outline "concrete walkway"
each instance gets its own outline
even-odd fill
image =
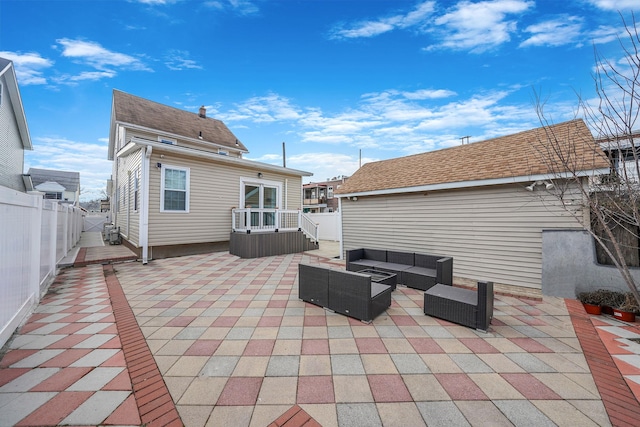
[[[393,293],[392,307],[368,325],[300,301],[297,296],[297,265],[301,262],[336,266],[340,261],[304,254],[243,260],[225,252],[153,261],[145,266],[133,263],[66,269],[57,278],[35,313],[11,340],[0,363],[0,425],[109,425],[266,426],[277,420],[277,425],[367,426],[474,425],[631,425],[639,419],[640,346],[630,339],[640,338],[640,325],[622,323],[610,317],[585,315],[581,306],[554,297],[536,301],[496,295],[493,326],[486,334],[423,315],[421,292],[401,286]]]

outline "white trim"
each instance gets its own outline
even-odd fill
[[[277,190],[277,195],[276,208],[280,209],[284,209],[282,205],[282,183],[278,181],[274,181],[262,179],[256,179],[248,177],[240,177],[239,205],[240,209],[245,208],[244,203],[245,203],[244,196],[244,188],[246,184],[253,185],[260,187],[260,203],[263,204],[263,190],[264,186],[278,189]],[[261,205],[260,208],[264,208]]]
[[[188,137],[183,135],[175,134],[168,132],[162,132],[157,129],[150,128],[143,126],[133,124],[128,122],[116,121],[115,123],[119,125],[124,126],[128,128],[156,134],[165,135],[170,138],[173,138],[191,142],[201,143],[204,141],[201,139]],[[232,150],[236,151],[240,153],[248,153],[248,151],[226,145],[219,144],[212,141],[205,141],[209,144],[228,150]]]
[[[142,247],[142,264],[148,264],[148,236],[149,214],[149,186],[150,164],[150,160],[152,151],[152,147],[148,146],[144,152],[141,161],[142,193],[140,203],[139,245]]]
[[[297,176],[312,176],[312,173],[294,169],[248,160],[238,157],[220,155],[216,153],[198,150],[187,147],[176,145],[163,144],[158,142],[137,137],[132,137],[130,141],[122,150],[117,153],[117,157],[125,156],[137,146],[150,146],[157,149],[175,153],[209,160],[213,160],[225,163],[233,164],[236,166],[242,166],[258,170],[268,171]]]
[[[443,183],[419,186],[367,191],[336,194],[333,196],[338,198],[358,196],[386,195],[430,191],[467,188],[484,186],[499,185],[530,182],[531,181],[559,179],[569,179],[575,177],[588,177],[596,175],[606,174],[610,172],[610,168],[603,168],[593,170],[581,171],[575,174],[571,172],[552,174],[543,174],[513,177],[468,181]]]
[[[162,164],[161,169],[160,196],[160,212],[167,213],[189,213],[190,185],[190,168],[186,167],[177,166]],[[186,175],[185,180],[185,210],[169,210],[165,209],[165,202],[164,198],[165,192],[165,174],[167,169],[181,171],[185,172]],[[175,191],[181,191],[179,190],[169,189]]]

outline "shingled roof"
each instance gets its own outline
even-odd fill
[[[117,122],[135,125],[193,139],[201,139],[205,143],[209,142],[236,150],[247,152],[246,148],[227,127],[222,121],[207,117],[202,117],[198,114],[161,104],[117,90],[113,90],[113,112],[115,121]]]
[[[34,168],[30,168],[27,174],[30,175],[34,187],[38,186],[46,182],[54,182],[64,187],[68,191],[74,192],[80,190],[80,172],[75,172]]]
[[[548,153],[548,132],[552,132],[563,145],[564,154],[571,153],[576,170],[584,172],[608,168],[610,164],[602,151],[595,142],[589,129],[581,119],[577,119],[543,128],[539,128],[493,139],[415,155],[365,164],[343,184],[336,193],[343,194],[390,192],[394,189],[407,189],[448,184],[448,188],[456,187],[456,182],[461,187],[472,182],[506,181],[514,182],[525,181],[533,177],[547,175],[554,177],[565,172],[571,172],[558,167],[557,163],[550,165],[541,153]]]

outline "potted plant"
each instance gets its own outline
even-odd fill
[[[625,299],[625,296],[623,292],[613,290],[605,289],[598,289],[597,292],[600,303],[602,313],[605,314],[613,315],[613,307],[617,307],[623,304]]]
[[[640,313],[640,308],[633,294],[629,292],[625,294],[625,298],[623,303],[613,309],[614,313],[613,315],[616,319],[628,322],[635,322],[635,317],[636,313]]]
[[[577,294],[577,299],[584,305],[585,311],[589,314],[594,314],[598,315],[601,314],[600,302],[600,298],[597,291],[584,291]]]

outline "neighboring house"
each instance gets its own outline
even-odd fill
[[[55,170],[34,168],[30,168],[27,173],[33,186],[34,190],[44,193],[44,198],[56,200],[75,206],[79,206],[80,190],[80,173],[76,172]]]
[[[311,213],[329,213],[338,211],[338,198],[334,196],[334,191],[338,189],[345,182],[348,177],[344,176],[336,177],[324,182],[303,184],[304,200],[304,211]]]
[[[640,151],[640,131],[637,130],[628,135],[620,136],[612,136],[598,139],[597,142],[607,154],[612,163],[612,167],[617,175],[625,183],[640,183],[639,171]]]
[[[542,142],[547,138],[544,129],[539,128],[512,135],[411,156],[365,164],[338,190],[340,196],[344,250],[363,247],[406,251],[454,257],[454,283],[472,285],[479,280],[495,281],[497,291],[540,297],[542,286],[542,231],[550,229],[583,229],[582,224],[563,208],[542,182],[571,174],[561,170],[551,171],[539,154],[545,152]],[[590,176],[609,173],[609,164],[582,119],[553,125],[552,132],[568,141],[566,149],[583,165],[577,172],[586,185]],[[576,215],[589,219],[589,210],[584,205],[581,194],[574,190],[575,200],[566,202]],[[555,185],[556,191],[570,182],[562,180]]]
[[[127,245],[137,252],[145,264],[149,259],[229,249],[233,229],[249,234],[253,231],[275,231],[287,229],[280,221],[280,211],[294,212],[296,221],[302,206],[302,177],[312,175],[308,172],[242,159],[247,149],[221,121],[207,117],[203,106],[197,114],[167,106],[114,89],[113,95],[108,157],[113,163],[110,200],[113,219]]]
[[[23,180],[24,156],[24,151],[33,149],[20,94],[12,61],[0,57],[0,185],[22,192],[28,191]]]

